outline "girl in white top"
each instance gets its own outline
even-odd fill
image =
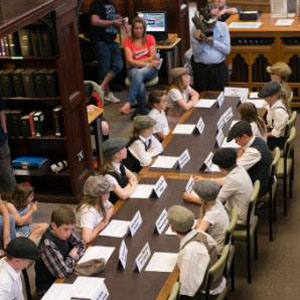
[[[167,91],[168,108],[173,108],[177,106],[184,110],[188,110],[192,108],[197,102],[199,98],[199,93],[193,89],[190,85],[190,80],[189,69],[181,67],[179,68],[175,68],[170,71],[170,74],[172,78],[172,83],[168,86]]]
[[[154,129],[153,133],[159,140],[163,140],[169,133],[169,126],[168,121],[166,117],[165,111],[167,107],[167,102],[166,95],[164,91],[155,90],[150,93],[148,100],[149,104],[152,108],[148,115],[149,116],[156,121],[156,124],[154,125]]]
[[[114,212],[114,208],[112,203],[108,200],[110,192],[116,187],[108,181],[104,176],[99,175],[97,176],[90,176],[87,180],[84,185],[84,194],[81,203],[77,206],[76,211],[76,231],[81,237],[85,243],[89,243],[95,239],[99,234],[99,233],[108,223],[110,219]]]
[[[257,109],[253,103],[249,102],[244,102],[246,103],[242,103],[239,107],[239,111],[241,119],[249,123],[250,123],[252,129],[253,135],[261,138],[266,141],[267,141],[267,129],[265,124],[262,118],[258,116],[258,114]]]

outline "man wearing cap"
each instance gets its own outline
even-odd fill
[[[193,80],[195,89],[199,92],[210,90],[221,91],[228,83],[228,73],[225,62],[226,57],[230,52],[230,36],[227,24],[223,22],[217,21],[216,17],[212,16],[209,22],[212,34],[212,36],[208,36],[194,26],[192,29],[192,50],[193,54],[191,62],[193,73]]]
[[[132,137],[129,143],[129,148],[128,146],[129,153],[128,158],[126,164],[128,168],[135,172],[139,172],[143,166],[148,166],[152,163],[152,158],[162,153],[163,149],[162,145],[159,141],[153,134],[154,126],[157,122],[149,116],[138,116],[134,118],[133,125],[133,132]]]
[[[264,99],[268,103],[267,110],[267,127],[269,132],[267,134],[267,142],[270,150],[274,150],[277,146],[278,148],[283,149],[288,134],[287,129],[287,123],[289,119],[289,111],[285,92],[282,92],[281,85],[277,82],[269,82],[264,85],[263,89],[259,91],[258,96]]]
[[[180,240],[179,252],[177,260],[177,264],[180,271],[179,276],[180,285],[179,298],[180,300],[191,299],[197,299],[201,295],[201,291],[205,291],[205,283],[204,281],[206,272],[218,259],[216,247],[216,243],[211,236],[202,231],[196,231],[193,227],[195,217],[193,213],[185,207],[178,205],[174,205],[168,209],[168,219],[172,229],[176,234]],[[215,284],[210,292],[213,295],[220,294],[226,286],[226,280],[222,277],[221,280]]]
[[[39,248],[35,245],[33,241],[28,238],[24,237],[17,237],[10,242],[7,247],[6,256],[0,260],[0,300],[23,300],[22,282],[20,276],[22,270],[27,268],[33,261],[39,259],[41,252]]]
[[[126,168],[123,162],[127,157],[127,147],[129,140],[122,138],[110,138],[101,145],[101,149],[103,156],[104,160],[101,172],[108,180],[112,184],[116,187],[113,190],[110,194],[109,202],[115,204],[118,199],[126,200],[133,193],[137,186],[138,182],[136,177],[134,173],[130,169]]]
[[[251,125],[247,122],[242,120],[236,123],[230,130],[227,140],[229,142],[234,139],[241,148],[238,157],[237,161],[237,165],[244,167],[247,171],[253,183],[258,179],[260,182],[261,186],[259,195],[262,196],[268,192],[269,180],[269,172],[272,161],[272,155],[266,142],[260,138],[253,136]]]

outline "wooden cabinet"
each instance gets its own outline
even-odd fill
[[[69,167],[61,173],[56,174],[49,172],[40,176],[18,176],[18,181],[31,181],[35,189],[37,200],[60,202],[78,202],[85,181],[92,171],[92,157],[86,109],[83,93],[83,83],[76,14],[76,0],[35,0],[29,1],[17,0],[1,1],[2,17],[0,21],[0,39],[8,35],[37,22],[46,16],[54,24],[55,30],[54,40],[56,49],[56,55],[50,58],[28,57],[0,57],[0,69],[30,68],[39,69],[55,68],[57,72],[59,91],[59,97],[54,98],[36,97],[32,98],[14,97],[4,98],[7,108],[19,108],[28,113],[29,110],[34,109],[45,111],[45,115],[49,114],[49,109],[61,104],[63,108],[63,119],[65,131],[65,135],[61,137],[47,134],[40,137],[16,138],[10,138],[9,142],[12,158],[20,156],[41,156],[49,158],[50,163],[63,159],[67,160]]]

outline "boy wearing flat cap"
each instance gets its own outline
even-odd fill
[[[28,238],[24,237],[18,237],[14,239],[7,245],[6,256],[0,260],[0,300],[23,300],[22,283],[20,276],[22,270],[27,268],[33,261],[39,259],[41,252],[39,248],[35,245],[33,241]]]
[[[161,143],[159,141],[153,134],[154,126],[157,122],[149,116],[138,116],[134,118],[133,125],[133,131],[131,139],[128,146],[129,153],[128,158],[126,164],[131,170],[135,172],[139,172],[142,167],[151,165],[152,158],[158,155],[163,152],[163,148]]]
[[[178,205],[174,205],[168,209],[168,219],[172,229],[176,234],[180,241],[179,252],[177,260],[177,264],[180,271],[179,276],[180,285],[179,298],[181,300],[194,299],[199,299],[202,291],[205,291],[205,275],[207,271],[218,259],[216,247],[216,243],[211,236],[202,231],[196,231],[193,227],[195,217],[193,213],[185,207]],[[223,277],[212,289],[210,293],[214,295],[221,293],[226,286],[226,281]]]
[[[263,88],[259,91],[258,96],[264,99],[268,103],[267,110],[267,127],[269,132],[267,134],[267,142],[269,147],[271,151],[278,147],[283,150],[288,133],[287,130],[287,123],[289,119],[289,110],[287,102],[286,95],[282,90],[280,84],[276,82],[270,82],[265,84]]]
[[[241,149],[238,154],[237,165],[244,167],[247,171],[253,183],[258,179],[261,185],[259,196],[263,196],[268,192],[269,182],[269,172],[272,161],[272,154],[266,142],[260,138],[253,136],[252,131],[251,125],[247,122],[242,120],[234,124],[230,130],[227,140],[229,142],[234,139],[237,144],[241,147]]]
[[[127,157],[127,147],[129,140],[122,138],[110,138],[101,145],[101,149],[104,161],[101,172],[115,188],[111,191],[110,195],[109,200],[112,204],[116,203],[118,199],[125,200],[129,198],[136,188],[138,183],[137,179],[134,173],[130,169],[126,168],[123,162]]]

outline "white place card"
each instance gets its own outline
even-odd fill
[[[104,258],[106,264],[108,261],[115,249],[115,247],[97,246],[91,246],[87,248],[84,254],[78,262],[79,264],[90,260],[95,259]]]
[[[236,143],[234,139],[232,141],[228,142],[227,139],[228,138],[226,138],[221,146],[221,148],[233,148],[237,149],[241,147],[237,144]]]
[[[145,270],[145,271],[154,272],[171,272],[173,271],[177,261],[178,253],[159,252],[155,252],[152,256]]]
[[[267,106],[267,104],[265,100],[261,99],[247,99],[246,103],[247,102],[249,102],[254,104],[256,108],[260,109],[261,108],[266,108]]]
[[[247,88],[230,87],[229,87],[225,87],[224,90],[224,96],[227,97],[240,97],[246,94],[247,96],[249,93],[249,89]]]
[[[219,130],[216,136],[216,140],[218,147],[222,147],[220,146],[222,145],[225,138],[225,137],[222,130]]]
[[[196,127],[199,133],[202,134],[205,128],[205,124],[202,118],[203,117],[200,117],[196,125]]]
[[[125,270],[127,262],[128,253],[128,249],[124,240],[122,240],[119,250],[119,264],[123,270]]]
[[[155,231],[160,235],[164,230],[168,224],[167,212],[165,208],[159,216],[155,223]]]
[[[216,102],[216,100],[214,99],[200,99],[195,105],[194,107],[199,108],[211,108]]]
[[[52,299],[59,300],[68,300],[70,299],[70,295],[72,288],[72,284],[68,284],[60,283],[59,284],[55,283],[54,282],[44,295],[41,300],[54,300]]]
[[[179,156],[178,160],[179,168],[182,169],[190,160],[191,159],[190,154],[187,148],[186,150],[184,150],[182,154]]]
[[[275,24],[275,26],[291,26],[294,21],[294,19],[278,19]]]
[[[165,156],[159,155],[155,161],[151,166],[151,167],[156,168],[170,169],[174,168],[175,165],[178,161],[178,157],[170,156]]]
[[[193,133],[195,129],[196,125],[190,124],[180,124],[176,125],[176,126],[173,131],[173,134],[182,134],[189,135]]]
[[[225,111],[224,116],[224,121],[227,123],[233,116],[233,114],[232,107],[230,107]]]
[[[215,172],[220,172],[220,170],[218,166],[212,163],[212,159],[214,154],[212,153],[214,152],[210,152],[204,162],[205,166],[207,167],[208,171]]]
[[[160,177],[156,183],[153,189],[155,193],[158,198],[160,197],[167,187],[167,183],[164,177],[162,176],[160,176]]]
[[[223,104],[225,99],[224,94],[224,92],[221,92],[218,96],[217,100],[218,106],[219,107],[221,107]]]
[[[259,97],[258,96],[258,92],[252,92],[249,94],[249,98],[252,99],[258,99]]]
[[[244,95],[240,97],[240,101],[241,103],[245,103],[246,102],[248,97],[247,98],[247,94],[244,94]]]
[[[137,211],[133,218],[132,219],[131,224],[129,226],[129,232],[132,237],[133,237],[141,225],[143,221],[142,218],[140,211]]]
[[[191,193],[192,193],[194,184],[194,181],[192,176],[191,175],[186,185],[185,190],[186,192]]]
[[[218,131],[222,131],[224,126],[225,126],[224,114],[222,114],[217,123],[217,125]]]
[[[153,191],[154,185],[148,184],[138,184],[137,188],[135,190],[131,196],[129,197],[132,198],[137,198],[146,199],[150,198],[151,195]]]
[[[134,269],[137,269],[138,272],[141,272],[143,268],[149,259],[151,255],[151,250],[148,242],[147,242],[142,249],[136,258],[135,261]]]
[[[110,222],[105,228],[99,235],[101,236],[105,236],[119,238],[123,238],[128,232],[128,228],[131,222],[131,221],[116,220],[114,219],[110,221]]]

